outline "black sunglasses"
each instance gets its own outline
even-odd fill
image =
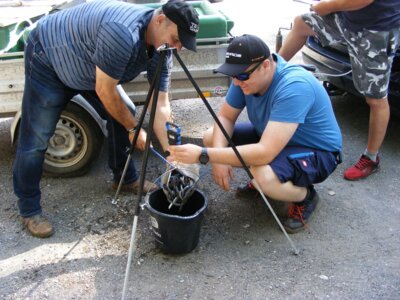
[[[258,63],[253,67],[253,68],[246,72],[241,73],[233,76],[232,77],[240,81],[247,81],[252,73],[264,62],[262,61]]]

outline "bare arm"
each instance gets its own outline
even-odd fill
[[[218,114],[218,118],[226,132],[231,138],[234,129],[234,125],[238,117],[242,110],[240,109],[236,109],[231,106],[226,102],[224,102]],[[230,189],[230,181],[234,179],[234,174],[232,166],[223,164],[213,163],[212,166],[212,174],[215,181],[219,186],[227,191],[231,190]],[[225,147],[228,145],[228,141],[222,132],[220,128],[217,123],[214,123],[212,135],[212,147]]]
[[[118,80],[114,79],[103,72],[100,68],[96,67],[96,92],[107,111],[111,116],[128,130],[136,126],[137,122],[128,108],[121,99],[116,87],[118,84]],[[169,100],[168,98],[168,94],[160,91],[158,97],[156,114],[154,124],[154,131],[164,150],[168,149],[168,141],[165,124],[170,118],[171,113]],[[137,142],[138,148],[143,150],[146,137],[144,130],[141,130],[141,133]],[[149,110],[151,107],[151,102],[149,105]],[[133,135],[129,136],[132,140]]]
[[[121,98],[117,90],[118,80],[114,79],[103,72],[100,68],[96,67],[96,92],[105,108],[110,115],[118,122],[128,130],[137,126],[137,122],[132,114]],[[147,136],[145,130],[140,130],[136,144],[136,148],[144,151]],[[129,137],[130,141],[132,142],[134,134],[130,134]]]
[[[298,123],[287,123],[270,121],[265,129],[260,141],[258,143],[240,146],[236,147],[247,165],[254,166],[269,164],[282,150],[288,143],[298,127]],[[171,146],[170,148],[173,159],[185,163],[197,163],[201,152],[201,147],[190,144],[179,146]],[[240,162],[232,149],[225,147],[219,148],[208,148],[208,154],[211,163],[215,163],[236,166],[241,166]]]
[[[128,130],[136,126],[137,122],[128,108],[121,99],[116,87],[118,84],[118,80],[114,79],[103,72],[100,68],[96,67],[96,92],[105,108],[111,116]]]
[[[156,135],[163,149],[163,150],[167,150],[169,146],[166,128],[166,122],[171,119],[171,112],[170,103],[168,97],[168,93],[160,91],[158,97],[157,104],[157,108],[153,127]],[[148,108],[151,109],[151,102]]]
[[[226,102],[224,102],[218,114],[218,118],[222,124],[229,136],[232,136],[234,125],[241,111],[242,110],[236,109],[231,106]],[[213,128],[213,147],[225,147],[229,144],[216,122]]]
[[[247,165],[253,166],[269,164],[282,150],[287,144],[293,135],[299,125],[295,123],[286,123],[269,121],[267,126],[259,142],[254,144],[245,145],[237,147],[237,148]],[[220,149],[222,148],[212,149],[208,149],[210,160],[212,162],[228,164],[235,166],[240,166],[240,162],[231,148]]]
[[[350,0],[352,1],[346,0],[327,0],[323,1],[320,1],[312,6],[311,9],[321,16],[328,15],[326,14],[342,11],[352,11],[361,9],[369,5],[375,1],[373,0]]]

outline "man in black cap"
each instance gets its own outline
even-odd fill
[[[313,184],[324,181],[336,168],[340,160],[340,153],[342,146],[342,137],[334,115],[330,100],[325,90],[315,78],[301,67],[289,64],[277,54],[271,54],[267,45],[257,37],[249,34],[234,38],[227,50],[226,62],[215,71],[231,76],[233,80],[220,111],[218,117],[239,151],[265,195],[273,199],[290,203],[288,214],[283,224],[288,233],[295,233],[302,230],[308,222],[318,202],[318,197]],[[190,144],[169,147],[172,159],[185,163],[212,163],[213,177],[217,184],[228,191],[230,187],[230,182],[234,177],[232,166],[242,166],[217,125],[205,132],[203,141],[206,148]],[[236,123],[238,116],[245,107],[250,121],[242,123]]]
[[[195,10],[186,2],[178,0],[171,0],[157,10],[142,6],[116,1],[102,0],[83,4],[48,16],[40,20],[36,28],[30,34],[25,51],[25,87],[23,99],[19,141],[13,173],[14,191],[18,198],[18,204],[22,222],[32,235],[43,238],[53,235],[53,228],[50,222],[42,216],[40,182],[44,157],[48,141],[53,134],[61,112],[74,95],[79,94],[106,110],[109,147],[109,165],[113,172],[113,189],[117,188],[127,157],[126,149],[132,141],[137,121],[118,92],[117,85],[130,81],[147,69],[149,82],[154,75],[155,69],[160,57],[157,49],[165,44],[178,49],[185,47],[192,51],[196,51],[196,35],[200,21]],[[171,53],[163,64],[154,130],[164,150],[168,149],[168,142],[165,126],[171,115],[167,91],[172,62]],[[139,185],[138,174],[131,159],[126,175],[122,190],[137,193]],[[145,145],[146,133],[141,129],[136,146],[143,151]],[[150,182],[145,182],[144,189],[145,193],[156,187]]]

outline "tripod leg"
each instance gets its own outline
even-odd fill
[[[136,232],[138,216],[136,214],[134,217],[131,235],[129,250],[128,259],[126,267],[124,282],[122,294],[122,298],[123,300],[125,299],[127,287],[129,279],[130,268],[132,260],[133,254],[136,248]]]
[[[176,58],[180,64],[188,78],[191,82],[194,87],[201,98],[203,102],[212,116],[214,120],[229,143],[229,144],[235,153],[240,162],[242,166],[245,170],[249,177],[252,181],[256,182],[257,189],[261,195],[275,219],[281,229],[288,240],[293,249],[294,254],[299,255],[299,250],[295,246],[293,242],[287,233],[269,202],[266,198],[261,189],[255,180],[249,169],[238,151],[231,138],[225,129],[210,105],[204,96],[202,92],[186,67],[176,50],[174,50],[174,54]]]
[[[162,64],[165,58],[166,52],[162,50],[160,60],[157,66],[156,73],[154,80],[154,91],[153,100],[151,108],[149,124],[149,130],[146,141],[144,153],[143,157],[140,177],[139,190],[134,212],[134,219],[132,229],[131,240],[129,249],[128,254],[128,259],[125,274],[124,284],[122,294],[122,299],[125,299],[127,287],[129,281],[132,258],[134,257],[134,251],[136,247],[135,239],[137,224],[138,217],[140,210],[140,202],[142,198],[146,171],[150,146],[151,137],[153,133],[153,127],[156,111],[157,106],[161,75],[161,70]],[[138,135],[138,129],[134,136]],[[148,93],[149,94],[151,98],[151,93]]]
[[[117,203],[119,194],[129,165],[130,161],[132,158],[140,130],[142,128],[146,113],[153,93],[155,89],[155,87],[157,80],[157,74],[161,72],[162,62],[163,64],[163,59],[160,58],[160,60],[157,66],[156,70],[156,74],[153,79],[146,97],[145,103],[143,107],[143,110],[139,119],[138,124],[136,127],[136,131],[134,137],[130,146],[129,153],[119,182],[118,187],[113,200],[113,204]]]

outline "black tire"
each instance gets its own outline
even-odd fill
[[[62,113],[54,134],[50,141],[45,157],[43,168],[44,174],[59,177],[70,177],[81,176],[88,172],[90,168],[99,156],[104,140],[104,136],[99,126],[90,114],[81,107],[74,103],[70,102]]]

